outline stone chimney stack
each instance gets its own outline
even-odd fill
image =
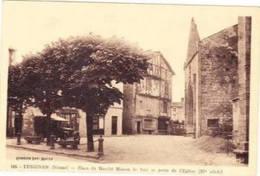
[[[9,50],[9,65],[12,65],[15,61],[15,54],[16,50],[15,49],[10,47]]]

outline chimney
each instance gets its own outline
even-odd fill
[[[9,65],[12,65],[14,63],[15,59],[15,54],[16,50],[15,49],[10,47],[9,50]]]

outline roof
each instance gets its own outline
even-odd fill
[[[184,68],[186,68],[196,55],[198,52],[198,44],[200,44],[205,41],[206,41],[211,38],[225,32],[237,27],[239,25],[237,24],[236,24],[230,27],[224,29],[211,35],[204,38],[200,40],[198,32],[196,22],[195,24],[193,17],[191,21],[191,26],[189,40],[187,56],[184,66]]]
[[[51,116],[51,120],[52,119],[56,121],[61,121],[65,122],[69,121],[65,119],[57,115],[58,114],[53,113]]]
[[[159,51],[153,51],[150,50],[146,51],[146,54],[152,57],[152,56],[159,55],[163,60],[173,75],[175,75],[175,73],[172,69],[169,63],[165,58],[161,52]]]
[[[231,29],[237,28],[238,26],[238,24],[234,24],[236,25],[231,26],[220,31],[206,37],[201,40],[202,41],[204,41],[213,37],[222,33],[229,31]]]
[[[54,113],[52,114],[51,115],[51,119],[52,119],[56,121],[65,121],[63,122],[67,121],[67,120],[59,116],[55,113]],[[43,114],[38,108],[35,108],[31,110],[34,112],[32,112],[33,116],[47,116]]]
[[[186,60],[185,65],[189,63],[193,58],[196,53],[197,53],[198,49],[198,44],[200,41],[199,33],[198,32],[196,23],[195,23],[193,18],[192,17],[191,23],[189,39],[188,47],[187,56]]]

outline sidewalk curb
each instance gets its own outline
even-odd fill
[[[14,145],[7,144],[6,146],[10,148],[21,149],[23,149],[36,152],[40,152],[52,154],[56,154],[58,155],[71,157],[83,159],[90,159],[94,162],[98,162],[98,163],[102,162],[102,158],[101,158],[98,156],[84,155],[74,154],[70,154],[62,152],[60,152],[53,150],[46,150],[30,148],[22,146]]]

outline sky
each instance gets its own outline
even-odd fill
[[[41,51],[44,45],[62,38],[66,38],[70,36],[78,36],[92,33],[100,35],[105,38],[116,36],[136,44],[145,50],[160,51],[170,64],[175,73],[172,80],[173,101],[180,101],[181,97],[184,97],[184,75],[183,66],[186,59],[191,19],[194,18],[201,39],[220,31],[237,23],[237,16],[248,12],[242,8],[237,8],[188,6],[162,5],[136,4],[88,3],[78,2],[79,3],[57,2],[14,2],[10,1],[3,4],[3,24],[2,57],[8,59],[8,47],[16,48],[16,57],[17,61],[21,60],[22,56],[31,52]]]

